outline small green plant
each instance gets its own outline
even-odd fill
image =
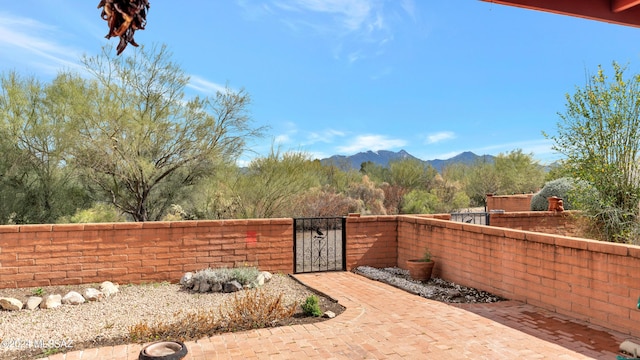
[[[318,317],[322,315],[322,312],[319,305],[318,301],[318,297],[314,295],[313,295],[306,297],[305,303],[301,305],[302,308],[305,315],[310,316]]]
[[[50,356],[64,351],[63,350],[62,348],[58,348],[52,347],[54,348],[49,348],[43,351],[42,354],[42,355],[46,356]]]
[[[432,260],[432,255],[429,249],[427,248],[425,248],[423,255],[424,256],[420,259],[424,262],[431,262]]]
[[[34,296],[40,296],[44,295],[45,292],[43,288],[39,287],[39,288],[34,289],[32,293],[33,293]]]

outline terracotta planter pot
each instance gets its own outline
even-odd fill
[[[433,261],[426,262],[422,260],[415,259],[413,260],[407,260],[406,264],[410,274],[411,278],[418,281],[428,281],[431,277],[433,268],[435,264]]]
[[[188,352],[186,346],[181,341],[161,341],[152,343],[144,347],[139,354],[139,360],[179,360],[184,358]]]
[[[548,198],[548,211],[560,211],[558,212],[564,211],[563,203],[562,199],[555,196],[553,196]]]

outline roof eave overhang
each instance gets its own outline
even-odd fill
[[[480,0],[487,2],[524,8],[578,17],[634,27],[640,27],[640,5],[640,0]]]

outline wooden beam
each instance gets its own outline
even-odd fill
[[[640,27],[640,6],[635,6],[640,0],[620,0],[620,8],[625,7],[625,11],[614,12],[612,0],[480,0],[486,2],[518,7],[589,19],[601,21],[628,26]]]
[[[635,6],[640,5],[640,0],[612,0],[612,9],[614,13],[616,13],[627,10]]]

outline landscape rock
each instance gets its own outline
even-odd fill
[[[273,275],[270,272],[264,271],[260,273],[259,274],[255,280],[248,286],[246,287],[253,288],[260,287],[264,285],[265,283],[270,281]]]
[[[101,283],[100,288],[105,297],[109,297],[115,294],[119,291],[118,289],[118,285],[116,285],[109,281],[104,281],[106,282]]]
[[[327,318],[332,319],[336,317],[336,314],[334,312],[330,311],[326,311],[326,313],[325,311],[322,317],[325,318]]]
[[[236,292],[242,290],[243,288],[243,286],[238,282],[234,280],[233,281],[225,283],[223,287],[223,291],[226,293]]]
[[[211,286],[206,280],[202,280],[199,284],[198,292],[203,293],[209,292],[210,288],[211,290]]]
[[[273,275],[273,274],[267,271],[263,271],[259,274],[262,275],[264,278],[265,283],[269,282],[272,279]]]
[[[18,311],[22,309],[23,305],[23,304],[20,300],[13,298],[0,298],[0,308],[11,311]]]
[[[85,289],[83,294],[84,298],[88,301],[100,301],[104,298],[104,294],[100,291],[94,288],[89,288]]]
[[[61,300],[62,304],[78,305],[84,303],[85,301],[84,297],[79,293],[74,291],[71,291],[65,295]]]
[[[194,280],[192,272],[187,272],[181,278],[179,283],[184,287],[189,288],[189,289],[193,287]]]
[[[217,283],[212,284],[211,287],[211,292],[221,292],[223,289],[223,287],[221,283],[215,282]]]
[[[186,286],[187,289],[191,289],[194,291],[198,291],[200,284],[200,280],[194,278],[189,286]]]
[[[44,301],[40,304],[40,308],[43,309],[50,309],[55,308],[61,306],[61,304],[62,296],[58,294],[54,294],[46,297]]]
[[[39,307],[43,300],[43,298],[42,297],[32,296],[30,297],[29,297],[25,306],[25,308],[29,310],[33,310]]]

